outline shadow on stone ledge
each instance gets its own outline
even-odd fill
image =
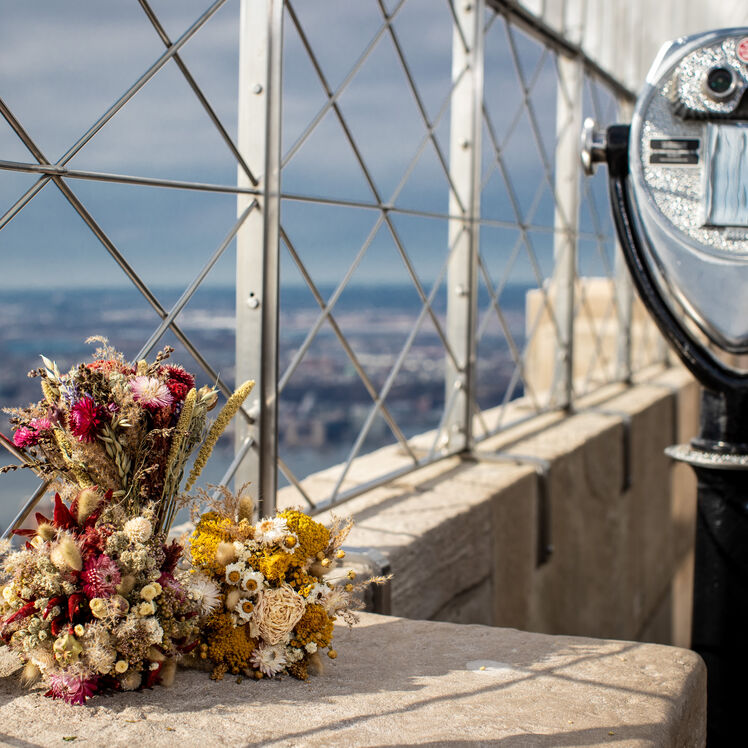
[[[363,614],[361,624],[352,630],[338,628],[335,643],[340,655],[322,676],[303,683],[289,678],[256,682],[245,679],[240,685],[230,676],[217,683],[204,672],[180,671],[173,688],[95,698],[87,708],[75,708],[44,698],[40,692],[25,694],[8,680],[0,688],[0,717],[5,745],[30,746],[58,745],[66,737],[87,745],[211,746],[216,745],[272,746],[389,745],[595,745],[625,738],[627,745],[696,745],[703,730],[704,671],[700,659],[691,652],[654,645],[530,634],[508,629],[408,620]]]

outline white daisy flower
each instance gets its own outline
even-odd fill
[[[289,554],[293,554],[298,546],[299,541],[298,534],[290,531],[288,531],[278,541],[281,549]]]
[[[245,563],[240,562],[234,562],[226,566],[225,575],[226,582],[231,585],[238,586],[246,569]]]
[[[202,615],[207,615],[217,608],[220,602],[220,590],[217,584],[211,579],[203,574],[197,573],[190,576],[187,583],[189,588],[190,596],[199,604]]]
[[[285,655],[285,647],[280,644],[276,645],[263,645],[256,648],[251,655],[251,663],[266,676],[272,676],[282,671],[285,667],[287,663]]]
[[[248,570],[242,575],[240,585],[241,589],[251,594],[257,594],[262,589],[264,582],[264,577],[261,572],[253,570]]]
[[[249,599],[244,598],[240,600],[234,608],[234,612],[239,616],[243,624],[249,621],[253,618],[255,611],[255,604]]]
[[[289,530],[286,519],[279,517],[265,518],[255,525],[255,539],[261,543],[267,545],[271,545],[280,542],[285,536],[289,534]]]

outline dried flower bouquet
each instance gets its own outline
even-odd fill
[[[129,690],[173,682],[177,656],[195,646],[198,632],[198,606],[188,593],[176,568],[183,549],[177,542],[167,544],[163,534],[154,534],[155,515],[148,509],[134,516],[113,499],[111,490],[104,494],[96,488],[84,488],[68,508],[57,493],[53,519],[37,513],[37,529],[17,531],[28,538],[25,549],[9,553],[10,543],[4,540],[2,567],[5,583],[2,590],[0,636],[10,649],[3,653],[4,666],[12,671],[24,665],[23,678],[28,685],[42,679],[49,688],[46,695],[79,705],[101,690]]]
[[[326,650],[329,658],[338,656],[332,645],[334,622],[338,616],[351,626],[357,619],[354,610],[363,606],[354,594],[368,584],[387,581],[377,577],[354,585],[355,572],[350,571],[342,583],[333,584],[323,578],[345,554],[341,546],[353,523],[338,521],[329,529],[298,510],[286,510],[273,517],[253,523],[252,500],[222,489],[222,496],[214,502],[207,493],[202,492],[203,503],[213,504],[210,510],[195,518],[196,526],[189,543],[190,558],[195,571],[186,583],[193,598],[199,600],[204,619],[199,633],[200,643],[192,656],[212,669],[212,678],[221,679],[227,672],[258,678],[286,673],[305,680],[309,672],[321,670],[320,652]]]
[[[173,681],[177,658],[198,643],[200,605],[187,581],[191,575],[176,568],[183,549],[178,543],[167,544],[166,537],[177,507],[186,464],[192,450],[201,445],[186,483],[189,488],[203,469],[217,440],[250,391],[254,382],[246,382],[230,397],[211,429],[207,429],[207,413],[217,404],[217,392],[208,386],[196,390],[194,377],[179,366],[163,364],[172,350],[166,347],[151,364],[141,360],[132,366],[102,338],[93,339],[101,344],[92,362],[78,365],[63,375],[51,360],[43,358],[44,367],[30,374],[40,377],[44,399],[26,408],[10,409],[13,440],[28,467],[51,480],[56,490],[53,519],[36,513],[37,529],[15,531],[28,539],[24,548],[13,552],[7,540],[0,546],[0,637],[7,646],[0,648],[0,676],[23,667],[23,678],[30,683],[41,678],[48,688],[47,695],[78,704],[101,690],[130,690]]]
[[[185,486],[188,491],[205,465],[218,438],[251,390],[254,382],[245,382],[232,396],[205,437],[207,414],[216,405],[218,394],[214,388],[205,386],[196,390],[194,377],[180,366],[164,364],[173,349],[166,347],[151,364],[143,360],[132,366],[102,338],[94,337],[87,342],[100,342],[91,362],[77,365],[63,375],[54,362],[42,356],[44,366],[28,374],[40,377],[44,399],[26,408],[5,409],[10,414],[14,445],[23,451],[26,464],[40,475],[58,480],[62,498],[71,498],[77,490],[93,486],[112,491],[113,497],[133,516],[149,505],[155,508],[155,530],[168,530],[172,522],[186,463],[196,447],[203,442]]]

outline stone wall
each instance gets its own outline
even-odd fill
[[[698,426],[698,387],[681,367],[672,367],[642,377],[631,387],[612,385],[579,403],[575,415],[549,414],[481,443],[479,459],[451,458],[408,475],[358,497],[337,512],[353,515],[357,523],[349,539],[351,547],[375,549],[389,560],[394,577],[391,583],[391,613],[401,617],[494,625],[540,632],[689,645],[695,484],[688,467],[672,464],[662,451],[670,444],[689,440]],[[363,481],[405,462],[394,446],[368,455],[352,466],[349,481]],[[338,471],[329,469],[304,484],[321,498],[333,485]],[[280,505],[298,503],[298,495],[288,488],[280,494]],[[539,558],[544,533],[553,550],[543,563]]]

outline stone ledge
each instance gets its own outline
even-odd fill
[[[391,613],[404,617],[509,626],[533,631],[628,639],[644,635],[663,643],[687,644],[690,597],[684,583],[669,591],[694,545],[695,483],[692,474],[675,469],[663,452],[665,447],[694,433],[698,412],[698,388],[683,368],[660,369],[629,388],[617,384],[581,403],[580,411],[567,417],[551,413],[480,443],[480,452],[499,454],[501,461],[448,459],[400,477],[388,485],[368,491],[336,511],[352,515],[357,522],[349,541],[356,548],[373,548],[388,558],[393,572]],[[535,464],[512,462],[511,454],[547,460],[550,540],[555,549],[547,564],[537,566],[538,521],[541,505]],[[387,470],[393,448],[369,455],[350,471],[360,481]],[[313,476],[311,486],[329,491],[334,469]]]
[[[522,633],[516,630],[407,620],[364,614],[360,625],[351,630],[339,627],[335,638],[340,657],[322,675],[304,683],[288,679],[259,682],[210,681],[204,672],[180,671],[173,688],[95,698],[88,707],[71,707],[45,698],[38,692],[24,695],[9,679],[0,683],[0,743],[12,746],[60,746],[64,737],[76,736],[75,744],[96,746],[304,746],[485,745],[526,746],[601,745],[701,747],[705,742],[705,668],[700,658],[690,651],[657,645]]]

